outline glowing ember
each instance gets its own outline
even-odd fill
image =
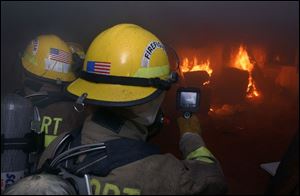
[[[207,81],[203,83],[203,86],[207,85],[211,82],[209,81]]]
[[[210,62],[208,58],[205,62],[198,63],[198,59],[195,57],[194,56],[193,60],[189,61],[189,59],[185,57],[183,60],[183,64],[180,67],[182,73],[198,71],[206,71],[211,78],[211,76],[213,71],[210,67]],[[207,81],[202,84],[205,85],[209,84],[210,81]]]
[[[248,71],[249,74],[247,92],[247,97],[249,98],[258,97],[260,94],[257,89],[255,85],[254,81],[252,77],[252,72],[254,67],[253,63],[250,62],[250,59],[246,50],[243,46],[240,46],[239,49],[238,53],[235,58],[234,61],[234,65],[233,67],[244,70]]]

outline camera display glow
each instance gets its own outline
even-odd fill
[[[180,103],[181,107],[190,108],[196,107],[197,97],[197,93],[195,92],[181,92],[180,99]]]

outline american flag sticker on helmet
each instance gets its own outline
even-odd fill
[[[63,73],[69,73],[71,70],[71,66],[72,65],[68,64],[54,60],[50,59],[45,59],[45,70],[47,70]]]
[[[92,73],[100,74],[105,75],[110,75],[111,63],[109,62],[100,62],[92,61],[88,61],[87,64],[87,72]]]
[[[66,64],[71,64],[72,58],[71,53],[63,51],[63,50],[58,49],[54,48],[50,48],[49,58],[52,60],[58,61]]]

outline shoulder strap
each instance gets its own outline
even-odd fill
[[[142,159],[154,154],[159,154],[159,150],[156,146],[149,144],[145,143],[145,142],[132,139],[122,138],[120,139],[112,140],[105,142],[106,150],[105,152],[101,151],[98,151],[87,154],[82,162],[78,163],[73,163],[70,168],[73,173],[80,175],[88,174],[92,174],[98,176],[106,176],[114,169],[125,165]]]
[[[80,135],[81,130],[81,126],[79,129],[76,129],[72,131],[66,132],[64,132],[61,134],[52,142],[50,144],[44,151],[41,157],[40,158],[38,165],[38,169],[40,170],[46,164],[47,160],[53,160],[56,156],[60,154],[65,150],[67,149],[67,148],[78,135]]]
[[[48,159],[53,160],[50,165],[57,167],[63,167],[75,175],[82,176],[85,174],[93,174],[99,176],[106,176],[114,169],[147,157],[154,154],[159,154],[159,149],[155,146],[142,141],[127,138],[123,138],[107,141],[103,143],[100,143],[81,145],[81,131],[77,132],[73,132],[66,144],[61,144],[64,137],[55,140],[57,145],[56,150],[52,150],[51,156],[43,158],[44,162]],[[94,121],[114,131],[118,131],[122,121],[114,122],[110,120],[117,118],[111,118],[112,113],[107,113],[103,110],[96,113],[93,118]],[[78,159],[78,155],[85,155],[83,159]],[[52,142],[48,148],[54,148],[50,147],[55,142]],[[66,152],[66,146],[68,147]]]

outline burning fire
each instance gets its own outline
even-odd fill
[[[253,63],[251,63],[250,59],[246,50],[242,45],[241,47],[240,45],[239,50],[234,60],[234,67],[239,69],[248,71],[249,74],[247,92],[247,97],[249,98],[258,97],[260,94],[257,89],[254,81],[252,76],[252,72],[254,67]]]
[[[193,60],[189,61],[189,59],[185,57],[183,60],[183,64],[180,67],[182,73],[198,71],[206,71],[211,78],[211,76],[213,71],[210,67],[210,62],[208,58],[205,62],[198,63],[198,61],[197,57],[194,57]],[[202,84],[205,85],[209,84],[210,81],[207,81]]]

